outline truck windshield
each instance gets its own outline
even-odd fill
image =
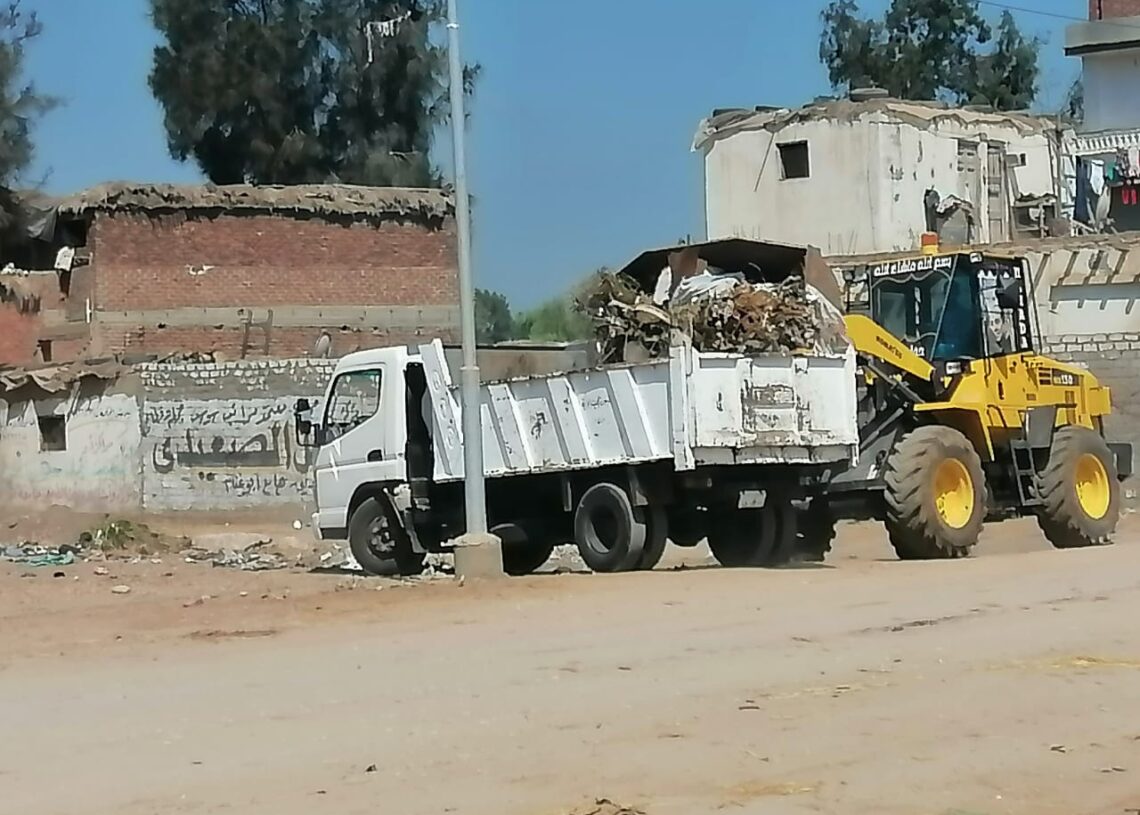
[[[331,441],[345,434],[375,415],[379,410],[381,395],[381,372],[377,370],[345,372],[336,378],[327,407],[324,425],[327,441]]]
[[[982,320],[976,278],[969,269],[958,264],[949,269],[894,277],[884,277],[873,282],[873,314],[875,321],[892,334],[908,343],[915,353],[929,361],[980,357],[984,356],[982,337]]]

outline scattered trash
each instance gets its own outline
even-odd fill
[[[260,540],[241,549],[213,551],[199,548],[191,548],[182,553],[185,563],[208,563],[214,567],[233,568],[245,571],[265,571],[289,568],[292,564],[288,558],[279,554],[259,550],[273,542],[270,540]]]
[[[67,546],[54,549],[47,548],[33,543],[27,543],[20,545],[7,545],[0,554],[0,559],[10,562],[33,567],[64,566],[72,565],[76,559],[76,553],[74,547]]]
[[[94,574],[100,576],[105,576],[109,574],[109,570],[105,567],[96,567],[94,570]]]
[[[376,764],[372,764],[365,768],[365,773],[374,773],[378,771],[378,768]]]
[[[1061,753],[1067,753],[1068,749],[1063,745],[1059,744],[1051,745],[1049,749],[1054,752]]]
[[[127,594],[131,592],[131,587],[127,585],[115,585],[111,590],[112,594],[123,595]]]
[[[1128,771],[1124,768],[1119,766],[1115,766],[1105,767],[1100,769],[1100,772],[1105,774],[1114,773],[1124,773]]]
[[[295,520],[293,523],[293,528],[296,530],[300,530],[304,527],[303,526],[302,522],[299,520]]]

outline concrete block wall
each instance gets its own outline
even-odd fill
[[[131,381],[111,383],[87,379],[60,394],[49,395],[34,388],[24,388],[19,394],[0,395],[0,498],[7,506],[43,509],[56,505],[89,512],[128,512],[141,506],[140,425],[139,397],[130,392]],[[41,422],[55,418],[64,420],[64,449],[46,449]]]
[[[459,322],[454,220],[431,223],[412,220],[336,220],[287,214],[184,212],[175,214],[98,212],[88,236],[94,259],[93,298],[96,340],[101,353],[136,352],[220,351],[228,359],[238,358],[244,344],[250,356],[291,357],[309,354],[322,331],[331,333],[338,354],[426,337],[458,338]],[[262,328],[273,310],[271,328]]]
[[[142,475],[141,504],[148,511],[189,510],[223,510],[295,505],[300,515],[308,497],[312,449],[299,446],[294,438],[293,407],[299,397],[320,398],[333,370],[335,361],[294,359],[238,362],[210,365],[149,365],[139,368],[142,394],[140,463]]]

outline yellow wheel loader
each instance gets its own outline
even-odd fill
[[[1111,410],[1110,393],[1089,371],[1042,356],[1036,349],[1036,321],[1028,290],[1029,272],[1025,260],[964,252],[921,256],[845,270],[848,332],[859,358],[860,464],[832,478],[821,498],[832,517],[881,517],[900,559],[956,558],[967,555],[978,539],[984,520],[1033,515],[1054,547],[1069,548],[1107,543],[1122,511],[1120,481],[1132,473],[1132,446],[1106,442],[1103,422]]]

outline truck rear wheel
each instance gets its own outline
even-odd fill
[[[405,532],[395,520],[386,498],[368,498],[351,515],[348,532],[350,549],[357,562],[366,573],[379,576],[414,575],[423,572],[425,555],[414,551],[410,540]]]
[[[796,529],[794,511],[790,503],[770,493],[766,498],[764,507],[760,509],[738,509],[724,512],[712,511],[709,515],[708,544],[714,556],[723,567],[767,567],[781,565],[789,561],[795,543]]]
[[[535,533],[541,531],[531,528],[528,524],[507,523],[494,526],[490,532],[500,538],[504,572],[511,576],[524,576],[532,574],[549,560],[555,545],[550,539],[544,540]]]
[[[899,442],[888,459],[884,475],[886,512],[885,521],[891,543],[900,559],[907,560],[960,558],[967,556],[979,537],[986,514],[986,490],[981,460],[968,439],[956,429],[943,426],[923,426],[910,433]]]
[[[832,544],[836,536],[836,518],[826,501],[816,498],[804,506],[796,508],[797,524],[797,532],[794,557],[804,562],[823,563],[832,548]]]
[[[644,511],[633,506],[627,492],[612,483],[602,482],[592,486],[581,496],[574,517],[574,533],[580,555],[588,567],[597,572],[618,572],[634,570],[640,564],[648,533]]]
[[[666,511],[663,507],[657,505],[648,507],[646,513],[647,528],[646,539],[637,567],[640,571],[651,571],[659,564],[667,548],[669,529],[669,520]]]
[[[1065,427],[1055,431],[1048,462],[1040,478],[1041,496],[1045,504],[1038,516],[1039,526],[1054,547],[1062,549],[1084,547],[1107,544],[1118,523],[1120,512],[1120,487],[1114,456],[1100,434],[1090,429],[1078,427]]]
[[[706,538],[709,514],[706,510],[692,509],[670,510],[668,512],[668,538],[674,545],[684,548],[692,548],[697,546]]]

